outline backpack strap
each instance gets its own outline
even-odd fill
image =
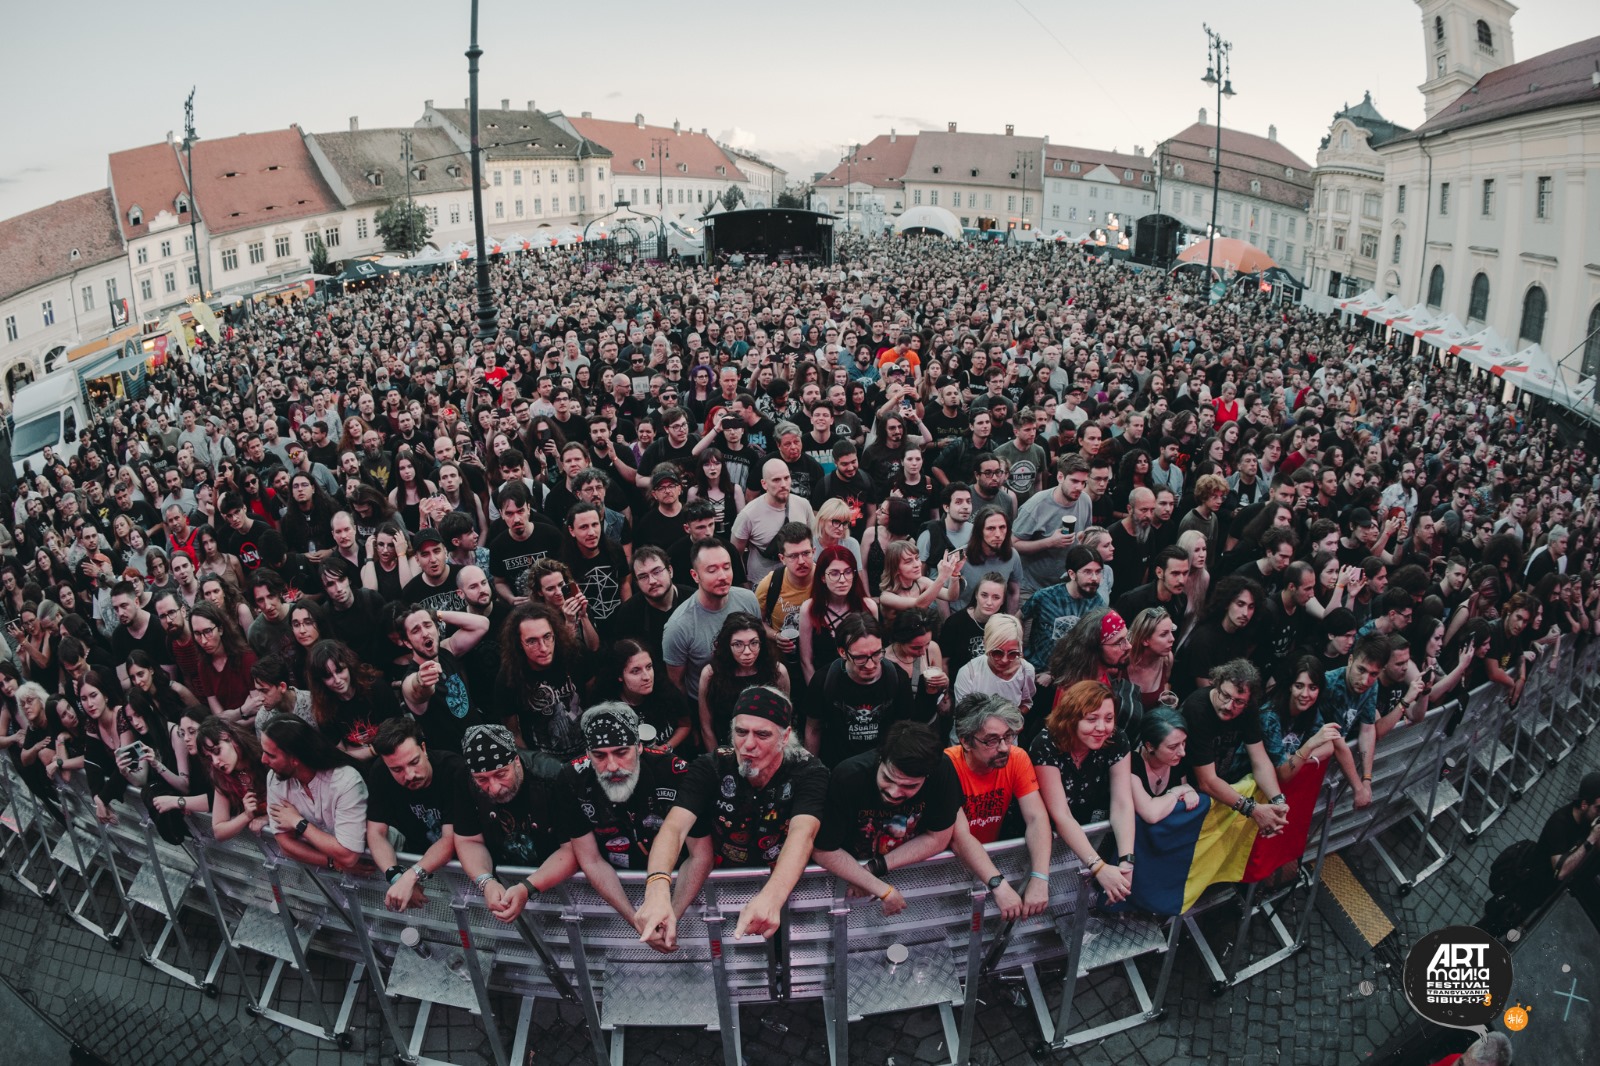
[[[769,584],[763,606],[763,621],[770,624],[773,609],[779,597],[786,574],[785,565],[781,564],[769,574]]]

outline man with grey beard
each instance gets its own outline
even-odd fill
[[[636,712],[626,703],[615,701],[597,704],[584,712],[579,721],[586,749],[585,756],[562,768],[554,789],[553,818],[558,835],[570,842],[574,857],[592,886],[630,922],[635,911],[616,875],[617,870],[646,870],[655,838],[674,805],[690,764],[668,752],[645,747],[656,738],[653,727],[640,721]],[[682,879],[682,884],[698,884],[709,870],[710,853],[704,850],[700,858],[691,855],[684,868],[692,873],[698,861],[707,867],[696,876]],[[693,899],[693,891],[675,897],[674,906],[679,916]]]
[[[1113,524],[1110,529],[1114,553],[1111,566],[1114,575],[1113,588],[1130,590],[1146,583],[1149,578],[1150,563],[1160,544],[1151,538],[1156,512],[1156,495],[1150,488],[1138,487],[1129,492],[1128,513],[1124,519]]]

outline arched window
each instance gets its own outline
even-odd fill
[[[1445,29],[1442,17],[1436,17],[1434,22],[1435,38],[1436,42],[1442,43],[1445,38]]]
[[[1492,49],[1493,45],[1492,31],[1486,21],[1482,20],[1478,20],[1476,24],[1478,43],[1482,46]]]
[[[1593,378],[1600,374],[1600,304],[1596,304],[1588,318],[1583,360],[1581,366],[1581,375],[1586,378]]]
[[[1467,318],[1469,322],[1486,322],[1490,288],[1490,283],[1485,273],[1479,272],[1472,281]]]
[[[1541,342],[1547,307],[1547,298],[1543,288],[1535,283],[1525,294],[1519,335],[1520,339],[1536,344]]]
[[[1438,308],[1442,303],[1445,281],[1445,274],[1441,265],[1435,265],[1430,273],[1427,298],[1426,302],[1428,306]]]

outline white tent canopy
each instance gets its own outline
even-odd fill
[[[1458,351],[1452,346],[1452,353],[1457,354],[1471,365],[1487,370],[1506,358],[1512,347],[1493,328],[1486,326],[1462,342]]]
[[[1419,334],[1423,341],[1436,347],[1447,350],[1459,345],[1475,331],[1464,325],[1450,313],[1445,313],[1442,317],[1438,318]]]
[[[1376,306],[1362,311],[1363,316],[1382,325],[1387,326],[1405,313],[1406,309],[1395,296],[1391,296]]]
[[[1554,359],[1536,343],[1530,345],[1495,367],[1495,372],[1516,387],[1534,395],[1564,403],[1570,399],[1572,392]]]
[[[1377,306],[1382,302],[1375,290],[1370,288],[1360,294],[1351,298],[1340,301],[1339,305],[1342,311],[1354,314],[1363,314],[1367,309]]]
[[[1433,313],[1423,304],[1418,304],[1409,309],[1390,323],[1391,327],[1396,330],[1414,336],[1433,322]]]
[[[931,229],[952,240],[959,241],[963,239],[963,231],[958,219],[952,212],[945,208],[932,206],[916,206],[902,213],[895,222],[895,233],[899,234],[916,229]]]

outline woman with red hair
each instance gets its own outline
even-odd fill
[[[878,605],[867,593],[856,557],[846,546],[835,545],[821,549],[816,559],[811,596],[800,608],[800,650],[805,682],[809,685],[819,671],[824,672],[839,655],[836,639],[837,628],[846,616],[863,611],[878,616]]]

